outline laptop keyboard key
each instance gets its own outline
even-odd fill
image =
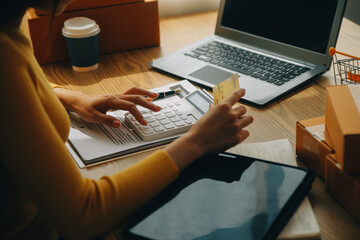
[[[281,85],[309,70],[309,68],[300,66],[295,64],[276,59],[229,45],[215,41],[206,44],[189,52],[185,53],[185,55],[229,69],[246,75],[250,75],[255,78],[277,85]]]

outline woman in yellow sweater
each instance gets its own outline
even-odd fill
[[[0,192],[0,239],[57,239],[59,235],[69,239],[89,239],[100,235],[125,222],[127,218],[176,178],[181,171],[197,158],[205,154],[224,150],[241,142],[248,137],[249,133],[242,129],[253,121],[252,117],[244,116],[246,109],[242,106],[235,108],[231,107],[246,93],[242,88],[217,106],[213,107],[192,127],[188,133],[129,169],[110,176],[105,176],[97,181],[83,178],[64,144],[68,136],[70,124],[66,109],[76,112],[87,121],[107,124],[113,127],[119,127],[120,123],[105,113],[110,109],[118,109],[129,110],[141,123],[146,124],[135,106],[141,105],[157,112],[159,107],[141,97],[145,95],[153,98],[157,95],[144,89],[134,88],[122,94],[104,95],[87,95],[73,92],[60,88],[52,89],[33,55],[30,41],[24,36],[19,27],[23,15],[28,7],[35,7],[53,14],[61,12],[69,0],[1,0],[0,33],[0,106],[1,114]]]

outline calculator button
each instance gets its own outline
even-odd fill
[[[152,116],[148,113],[144,113],[146,114],[142,114],[143,118],[145,119],[150,117]]]
[[[196,120],[192,115],[190,115],[187,117],[189,118],[184,121],[188,124],[193,124],[197,121]]]
[[[175,121],[175,126],[179,127],[184,126],[185,126],[185,122],[183,121],[177,121],[176,123]]]
[[[173,112],[169,109],[165,109],[161,111],[162,113],[167,114],[168,114]]]
[[[163,125],[170,123],[170,120],[168,119],[163,119],[165,120],[161,120],[160,123]]]
[[[172,112],[164,115],[168,118],[171,118],[177,116]]]
[[[163,120],[167,118],[163,115],[158,115],[160,116],[156,116],[157,121],[158,120]]]
[[[149,128],[149,126],[146,126],[142,125],[138,127],[142,130],[150,129]]]
[[[156,104],[162,108],[166,108],[166,107],[165,103],[158,103]]]
[[[151,129],[147,129],[143,131],[145,135],[146,134],[148,135],[151,134],[155,132]]]
[[[160,123],[156,121],[157,122],[153,122],[149,124],[150,126],[154,128],[155,127],[161,126],[160,125]]]
[[[160,132],[165,130],[166,129],[162,126],[157,126],[159,127],[155,127],[154,129],[156,132]]]
[[[171,118],[170,117],[170,121],[175,122],[180,121],[180,118],[176,116]]]
[[[154,116],[158,116],[162,114],[161,112],[152,112],[153,117]]]
[[[186,115],[182,114],[178,116],[183,120],[189,119],[188,118]]]
[[[186,102],[179,98],[173,99],[169,98],[164,101],[159,100],[159,103],[155,103],[163,108],[161,111],[155,112],[139,107],[139,111],[142,113],[143,117],[148,124],[145,126],[139,123],[132,114],[128,113],[125,114],[125,120],[130,128],[141,138],[146,141],[169,136],[187,131],[197,120],[191,113],[192,109],[189,109]]]
[[[157,120],[153,117],[149,117],[144,119],[149,123],[156,121]]]
[[[172,123],[168,123],[170,124],[166,124],[163,126],[167,129],[171,129],[175,128],[175,125]]]

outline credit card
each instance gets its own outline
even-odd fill
[[[214,103],[215,105],[222,101],[224,99],[225,99],[235,91],[240,88],[239,83],[238,76],[239,75],[235,74],[230,77],[217,85],[214,88],[213,86],[213,91]]]

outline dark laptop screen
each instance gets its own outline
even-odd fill
[[[221,22],[222,26],[261,37],[324,54],[326,53],[328,42],[338,2],[338,0],[270,0],[227,0],[225,4]]]

